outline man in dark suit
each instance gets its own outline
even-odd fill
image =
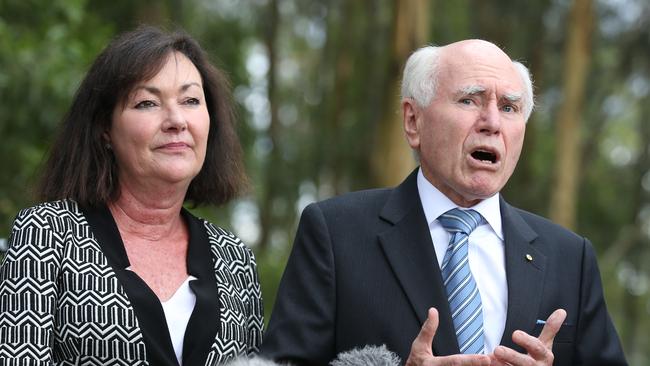
[[[304,210],[261,352],[270,358],[308,365],[325,365],[340,352],[369,344],[384,344],[411,365],[626,365],[622,349],[606,308],[594,251],[588,240],[538,216],[512,207],[498,194],[514,170],[522,148],[525,126],[533,107],[532,83],[527,69],[488,41],[468,40],[441,47],[424,47],[410,56],[405,67],[402,88],[403,125],[407,141],[419,157],[420,165],[398,188],[360,191],[313,204]]]

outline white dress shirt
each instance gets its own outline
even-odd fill
[[[484,328],[484,341],[486,354],[491,354],[500,342],[504,332],[507,310],[507,285],[505,267],[505,253],[500,208],[499,193],[470,208],[480,213],[485,221],[472,232],[469,237],[468,259],[471,271],[476,282],[481,296]],[[451,236],[436,219],[442,214],[458,206],[432,185],[424,176],[421,169],[418,173],[417,182],[419,194],[429,228],[439,267],[443,261]]]

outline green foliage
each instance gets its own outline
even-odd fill
[[[256,250],[268,319],[301,209],[309,202],[352,190],[374,186],[369,170],[370,155],[383,113],[389,76],[399,73],[390,62],[393,38],[395,2],[387,0],[347,1],[273,1],[201,0],[138,2],[123,0],[92,2],[84,0],[0,0],[0,137],[0,237],[8,237],[11,221],[19,209],[36,202],[32,194],[42,161],[77,86],[93,59],[114,35],[143,23],[185,28],[200,41],[214,62],[230,75],[238,108],[239,130],[253,187],[249,195],[224,207],[202,207],[192,211],[234,231]],[[620,7],[611,2],[597,2],[596,21],[592,40],[593,56],[582,126],[582,159],[577,231],[592,240],[599,254],[608,303],[633,366],[650,363],[649,339],[644,330],[650,327],[648,273],[650,222],[650,134],[646,125],[650,115],[650,5],[641,0],[628,0]],[[432,1],[430,43],[443,44],[466,38],[488,38],[528,65],[535,80],[538,107],[527,127],[526,141],[519,166],[503,193],[512,203],[545,216],[549,200],[553,190],[553,167],[561,156],[555,156],[555,122],[562,96],[565,31],[570,2],[545,0],[488,2],[475,0]],[[271,49],[275,55],[275,83],[272,89],[269,76]],[[277,109],[277,120],[270,122],[271,100]],[[272,6],[277,6],[279,22],[271,22]]]
[[[19,209],[34,202],[33,189],[44,154],[75,90],[85,70],[111,35],[110,27],[99,23],[96,19],[86,14],[85,1],[61,1],[48,1],[47,6],[41,1],[4,1],[0,3],[2,11],[0,21],[0,92],[1,100],[0,106],[0,133],[3,137],[3,142],[0,146],[0,164],[3,168],[0,191],[0,237],[7,237],[11,221]]]

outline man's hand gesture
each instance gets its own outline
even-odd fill
[[[536,338],[520,330],[513,332],[512,338],[513,342],[524,348],[529,353],[523,354],[504,346],[498,346],[490,357],[492,361],[491,365],[496,366],[533,366],[552,365],[554,358],[552,351],[553,342],[555,337],[566,317],[566,311],[562,309],[557,309],[549,316],[539,337]]]
[[[422,327],[420,332],[413,342],[410,354],[405,366],[461,366],[465,365],[476,366],[490,366],[490,357],[483,355],[465,355],[463,354],[437,357],[432,354],[432,344],[439,322],[438,313],[435,308],[428,309],[428,316]]]

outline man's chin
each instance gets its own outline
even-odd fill
[[[497,176],[494,174],[486,174],[483,172],[478,174],[474,174],[464,188],[465,196],[474,199],[483,200],[492,197],[502,189],[507,179],[504,181],[501,176]]]
[[[487,187],[469,187],[465,190],[456,199],[452,199],[452,201],[462,207],[472,207],[480,202],[493,196],[499,192],[501,188]]]

